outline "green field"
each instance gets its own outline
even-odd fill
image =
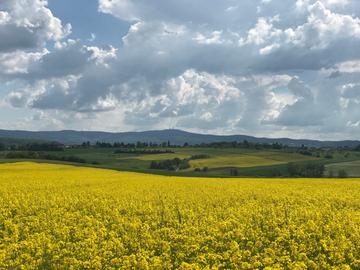
[[[194,169],[206,167],[210,168],[209,174],[214,176],[228,174],[228,169],[225,173],[221,170],[229,168],[253,168],[261,166],[266,166],[281,165],[290,162],[302,162],[312,160],[316,160],[316,158],[306,156],[295,153],[288,153],[281,151],[255,150],[241,149],[189,148],[180,148],[176,149],[171,149],[176,153],[136,155],[138,154],[114,154],[114,151],[110,149],[94,149],[90,153],[88,149],[82,150],[75,149],[68,150],[68,153],[90,160],[95,160],[104,165],[121,169],[128,169],[138,171],[150,172],[149,167],[151,161],[158,161],[177,158],[186,159],[194,155],[204,154],[209,156],[209,158],[190,161],[191,168],[177,174],[182,174],[193,173]]]
[[[226,150],[212,149],[180,149],[173,153],[135,156],[130,158],[139,161],[143,161],[162,160],[178,158],[182,159],[189,158],[193,155],[200,154],[204,154],[210,156],[208,158],[190,161],[191,167],[188,171],[190,171],[196,168],[200,168],[207,167],[211,169],[220,168],[245,168],[261,166],[267,166],[283,164],[290,162],[293,162],[309,160],[316,160],[316,158],[307,157],[299,154],[271,151],[248,151],[240,150],[234,151],[231,149]],[[129,156],[117,158],[122,161],[129,159]]]
[[[299,154],[268,151],[257,151],[253,152],[238,154],[233,153],[225,155],[220,156],[216,156],[206,159],[191,161],[192,168],[210,167],[208,168],[228,168],[232,167],[239,168],[246,168],[262,166],[269,166],[274,165],[285,164],[289,162],[293,162],[309,160],[314,160],[314,158],[310,158]]]
[[[333,170],[335,176],[340,169],[348,170],[348,175],[354,177],[360,177],[360,172],[359,168],[360,160],[360,153],[352,151],[331,151],[332,159],[324,158],[329,151],[315,150],[311,156],[302,154],[290,149],[277,150],[267,149],[225,148],[201,148],[203,147],[169,148],[174,153],[152,154],[116,153],[114,148],[93,148],[69,148],[62,152],[48,152],[49,154],[57,156],[73,156],[86,160],[86,164],[82,165],[128,171],[151,173],[166,175],[195,176],[220,177],[230,177],[230,170],[235,168],[238,172],[238,176],[267,177],[282,175],[286,176],[286,170],[289,162],[300,164],[309,163],[307,162],[319,163],[327,165],[326,176],[330,170]],[[184,159],[188,159],[195,155],[206,155],[206,158],[189,160],[190,168],[178,171],[158,170],[149,169],[151,161],[160,161],[171,160],[175,158]],[[0,153],[0,162],[27,160],[27,159],[8,160],[4,158],[8,152],[4,151]],[[50,161],[54,163],[63,163],[67,164],[70,162],[54,161]],[[194,172],[196,168],[200,172]],[[208,170],[203,171],[204,167]]]
[[[360,177],[360,160],[356,160],[356,161],[347,162],[343,162],[331,164],[327,165],[326,168],[327,175],[331,174],[332,173],[336,175],[336,171],[337,172],[340,170],[345,170],[347,173],[349,177]]]

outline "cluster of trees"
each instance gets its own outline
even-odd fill
[[[147,142],[143,142],[139,141],[135,143],[114,142],[116,143],[102,142],[98,141],[93,144],[89,141],[84,142],[76,147],[88,148],[92,147],[103,148],[148,148],[165,147],[180,148],[191,147],[214,148],[234,148],[257,149],[272,149],[276,150],[291,149],[296,152],[305,155],[312,156],[317,148],[310,148],[303,145],[299,147],[291,147],[287,145],[276,142],[271,144],[265,143],[256,143],[245,140],[244,141],[222,142],[205,143],[190,145],[189,143],[185,143],[181,146],[182,145],[172,145],[170,141],[159,143]],[[352,150],[360,151],[360,145]]]
[[[239,174],[237,169],[233,168],[231,169],[230,170],[230,175],[233,176],[238,176]]]
[[[326,153],[324,157],[324,158],[329,159],[333,159],[333,155],[330,153]]]
[[[177,158],[164,160],[162,161],[152,161],[150,165],[150,169],[167,170],[169,170],[174,171],[187,169],[191,167],[190,162],[190,160],[194,160],[203,159],[209,158],[211,156],[204,154],[198,154],[190,157],[191,158],[183,159]],[[201,169],[199,168],[195,168],[194,172],[207,172],[209,167],[205,167]]]
[[[182,170],[190,168],[189,160],[185,159],[173,158],[175,159],[171,159],[160,161],[152,161],[150,165],[150,169],[165,170],[169,170],[173,171]]]
[[[281,149],[288,148],[288,146],[278,143],[269,144],[263,143],[252,143],[245,140],[241,142],[234,141],[232,142],[224,142],[204,143],[192,145],[188,143],[184,143],[182,146],[178,145],[172,145],[170,141],[165,142],[161,143],[145,142],[129,143],[119,142],[111,143],[107,142],[103,142],[97,141],[94,145],[89,141],[83,143],[78,147],[87,148],[93,147],[104,148],[142,148],[171,147],[175,148],[176,147],[191,147],[214,148],[239,148],[262,149]]]
[[[309,162],[305,163],[290,163],[286,165],[288,166],[282,169],[278,168],[274,168],[269,172],[268,176],[275,177],[294,177],[315,178],[319,178],[324,177],[325,171],[325,166],[322,164],[314,162]],[[240,174],[237,168],[231,168],[230,171],[230,176],[234,176],[235,177],[240,175]]]
[[[114,154],[151,154],[162,154],[173,153],[175,152],[167,149],[166,150],[156,149],[146,149],[128,148],[122,148],[117,150],[116,151],[115,149]]]
[[[48,143],[35,143],[23,145],[19,147],[19,150],[24,151],[45,151],[49,152],[56,151],[64,151],[64,145],[55,142],[52,142]]]
[[[310,177],[319,178],[324,176],[325,168],[324,164],[315,163],[313,162],[303,164],[289,163],[287,167],[288,173],[290,177]]]
[[[349,177],[349,175],[346,170],[342,169],[338,170],[336,175],[332,169],[331,169],[329,173],[328,177],[332,178],[334,177],[341,178],[345,178]]]
[[[308,156],[312,156],[314,154],[310,151],[305,149],[299,149],[301,150],[297,151],[297,153]]]
[[[205,166],[206,167],[200,168],[195,168],[195,170],[193,171],[198,172],[208,172],[209,168]]]
[[[49,152],[64,151],[65,147],[65,146],[59,143],[55,142],[46,142],[42,143],[37,143],[17,144],[13,144],[9,146],[4,145],[6,144],[0,143],[0,151],[10,150],[11,151],[44,151]]]
[[[255,143],[249,142],[245,140],[241,142],[236,141],[230,142],[222,142],[204,143],[195,145],[195,147],[212,148],[236,148],[255,149],[274,149],[279,150],[283,149],[288,148],[288,146],[278,143],[269,144],[263,143]]]
[[[102,142],[98,141],[93,144],[89,141],[85,142],[84,142],[78,147],[85,148],[89,148],[93,147],[98,148],[123,148],[127,149],[140,148],[150,148],[163,147],[161,148],[168,147],[178,147],[180,146],[171,145],[170,141],[164,142],[163,143],[141,142],[139,141],[135,143],[131,143],[117,142],[112,143],[106,142]]]
[[[189,160],[193,160],[206,159],[210,158],[210,156],[205,154],[198,154],[196,155],[192,155],[189,159]]]
[[[47,160],[62,161],[76,163],[89,163],[85,159],[75,156],[63,156],[48,154],[45,153],[28,151],[29,152],[10,152],[6,154],[5,158],[10,159],[34,159]],[[90,163],[94,165],[99,164],[98,162],[94,161]]]
[[[302,145],[302,146],[296,149],[296,153],[307,156],[314,156],[320,158],[321,156],[321,154],[323,154],[325,158],[333,158],[331,152],[327,151],[324,153],[322,152],[324,151],[318,148],[312,147],[307,147],[304,145]]]
[[[341,178],[347,178],[348,177],[348,173],[343,169],[340,169],[338,172],[338,177]]]
[[[346,170],[342,169],[340,169],[337,173],[336,175],[333,170],[330,170],[329,175],[330,178],[338,177],[339,178],[345,178],[349,177],[348,172],[347,174]]]

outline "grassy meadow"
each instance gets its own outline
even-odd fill
[[[0,269],[360,269],[360,180],[352,179],[341,180],[329,179],[252,179],[186,178],[154,175],[52,164],[22,163],[0,164]]]
[[[147,173],[161,175],[196,177],[220,177],[224,178],[233,177],[322,177],[360,177],[360,152],[347,149],[309,149],[305,151],[300,148],[271,149],[262,147],[257,148],[235,147],[196,147],[192,146],[186,147],[158,147],[138,148],[100,147],[92,146],[88,147],[70,146],[58,151],[43,151],[6,150],[0,151],[0,163],[27,161],[33,161],[49,163],[76,165],[125,171]],[[322,175],[291,174],[289,168],[290,163],[301,168],[300,171],[306,171],[305,166],[309,165],[324,166]],[[176,159],[181,161],[186,166],[162,165],[151,166],[154,162],[163,164],[171,162]]]
[[[316,158],[306,156],[295,153],[288,153],[280,151],[257,150],[237,149],[222,149],[200,148],[181,148],[179,149],[175,149],[175,153],[157,154],[135,155],[130,158],[135,163],[139,162],[156,160],[158,161],[177,158],[184,159],[189,158],[194,155],[206,155],[209,157],[190,161],[191,167],[185,171],[190,172],[197,168],[208,167],[210,170],[214,168],[214,173],[220,169],[233,168],[250,168],[285,164],[289,162],[301,162],[305,161],[316,160]],[[129,156],[126,156],[118,159],[121,161],[128,160]]]
[[[335,163],[327,165],[327,174],[333,173],[338,171],[341,170],[345,170],[350,177],[359,177],[360,175],[360,160],[354,160],[356,161],[345,162]]]
[[[303,164],[308,162],[323,164],[327,165],[326,177],[332,169],[336,177],[337,172],[341,169],[350,170],[348,175],[354,177],[360,177],[359,165],[360,153],[353,151],[341,151],[335,150],[331,151],[332,159],[324,158],[329,151],[317,150],[312,152],[312,155],[305,155],[290,149],[281,150],[261,149],[229,148],[208,148],[202,147],[164,148],[152,149],[162,151],[171,149],[171,153],[161,153],[155,154],[147,153],[143,154],[139,153],[116,153],[116,148],[94,148],[68,148],[64,151],[56,152],[42,152],[45,154],[49,154],[53,156],[70,157],[75,157],[85,161],[83,166],[99,167],[124,171],[142,172],[163,175],[169,175],[197,177],[231,177],[230,172],[231,169],[236,169],[240,177],[273,177],[275,172],[279,172],[286,177],[286,170],[289,163]],[[175,159],[189,159],[189,168],[175,171],[151,169],[150,164],[154,161],[158,162]],[[13,162],[30,160],[21,158],[11,159],[6,158],[8,151],[0,151],[0,162]],[[73,164],[77,163],[55,160],[41,160],[44,162]],[[191,160],[191,157],[197,155],[205,155],[205,158]],[[202,168],[208,168],[204,172]],[[12,153],[18,153],[14,150]]]

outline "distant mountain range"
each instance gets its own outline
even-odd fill
[[[327,147],[331,148],[340,147],[355,147],[360,145],[360,141],[351,140],[337,141],[325,141],[300,139],[278,138],[260,138],[243,135],[212,135],[192,133],[180,130],[171,129],[167,130],[163,130],[138,132],[126,132],[118,133],[87,131],[74,131],[70,130],[56,131],[40,131],[36,132],[32,131],[8,130],[0,130],[0,138],[5,139],[5,138],[18,139],[37,140],[56,141],[65,144],[79,144],[85,141],[96,142],[96,141],[107,142],[116,142],[135,143],[139,141],[146,142],[160,143],[169,141],[175,145],[182,145],[185,143],[192,145],[196,144],[218,142],[227,142],[236,141],[240,142],[246,140],[249,142],[258,143],[266,143],[270,144],[275,143],[279,143],[291,146],[299,146],[304,145],[310,147]]]

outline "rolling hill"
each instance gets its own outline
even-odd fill
[[[123,132],[119,133],[88,131],[75,131],[71,130],[55,131],[33,131],[11,130],[0,130],[0,138],[24,139],[31,140],[40,140],[55,141],[66,144],[78,144],[87,141],[94,142],[98,141],[105,142],[117,142],[134,143],[138,141],[145,142],[161,143],[169,141],[173,144],[178,145],[183,145],[184,143],[188,143],[192,145],[204,143],[242,141],[246,140],[255,143],[279,143],[291,146],[299,146],[304,145],[310,147],[327,147],[331,148],[338,147],[355,147],[360,145],[360,141],[353,140],[339,141],[300,140],[287,138],[261,138],[243,135],[217,135],[199,134],[173,129],[163,130],[136,132]]]

